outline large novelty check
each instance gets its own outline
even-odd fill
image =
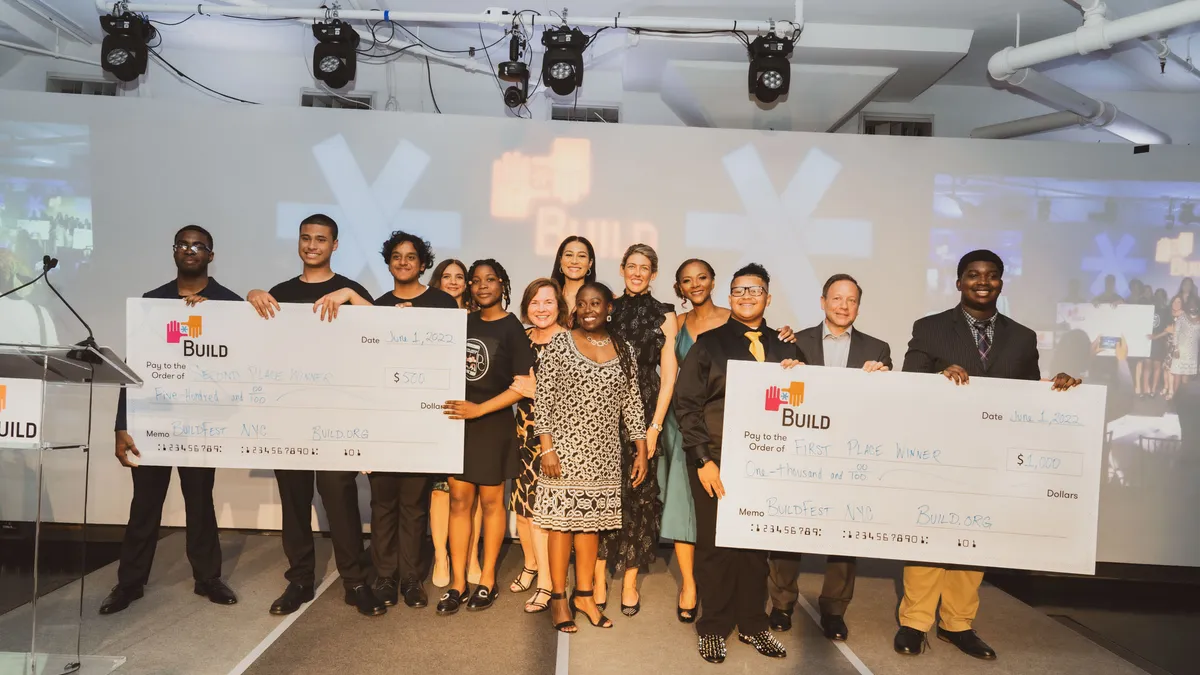
[[[1100,469],[1106,392],[1104,386],[1082,385],[1067,392],[1052,392],[1049,383],[977,378],[960,387],[941,376],[906,373],[870,373],[845,368],[801,367],[786,371],[776,364],[729,363],[722,455],[721,479],[727,494],[719,503],[716,543],[720,546],[1093,574],[1095,566]]]
[[[146,382],[141,389],[128,389],[128,429],[141,455],[141,464],[268,469],[360,470],[445,473],[461,472],[463,452],[463,422],[448,419],[441,410],[445,400],[464,398],[466,313],[458,310],[407,308],[342,307],[335,322],[320,322],[309,305],[287,304],[270,321],[261,319],[247,302],[206,302],[189,309],[182,301],[130,299],[127,304],[128,362]]]

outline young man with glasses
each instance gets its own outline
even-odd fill
[[[120,464],[130,468],[133,481],[133,496],[121,550],[117,585],[101,604],[99,613],[105,615],[119,612],[144,595],[156,548],[164,503],[171,478],[172,466],[139,466],[128,456],[141,457],[134,440],[127,430],[126,391],[121,389],[115,427],[115,454]],[[177,467],[185,504],[186,522],[186,553],[193,570],[195,594],[207,597],[212,603],[230,605],[237,603],[236,595],[221,581],[221,553],[212,493],[216,469],[200,467]],[[204,300],[242,301],[241,297],[208,275],[208,267],[214,258],[212,235],[202,227],[189,224],[175,234],[173,249],[177,275],[175,279],[144,294],[144,298],[183,299],[190,307]]]
[[[739,640],[754,647],[762,655],[779,658],[786,656],[786,650],[770,631],[765,608],[767,600],[768,557],[767,552],[715,546],[717,503],[725,493],[720,477],[720,464],[728,362],[736,360],[780,363],[786,368],[801,364],[805,356],[795,344],[783,343],[762,318],[770,302],[768,273],[761,265],[751,264],[736,272],[731,285],[730,299],[731,317],[725,324],[701,334],[685,359],[676,385],[675,407],[685,449],[692,463],[689,471],[696,518],[695,574],[702,613],[696,624],[701,658],[719,664],[726,656],[725,638],[736,626]]]

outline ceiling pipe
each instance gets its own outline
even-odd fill
[[[401,23],[432,23],[513,25],[515,18],[513,14],[393,11],[387,10],[343,10],[300,8],[293,9],[259,5],[237,6],[209,3],[172,4],[168,3],[116,2],[109,0],[95,0],[98,10],[106,13],[114,9],[139,13],[152,13],[248,16],[266,18],[328,19],[386,21]],[[791,38],[799,34],[803,27],[803,19],[799,15],[795,21],[710,19],[706,18],[621,16],[599,17],[578,17],[573,15],[564,17],[569,25],[582,27],[696,31],[739,31],[756,34],[774,32],[782,37]],[[560,25],[565,22],[552,15],[540,14],[524,18],[527,23],[551,27]]]
[[[1093,99],[1034,70],[1025,67],[1005,80],[1009,86],[1023,90],[1055,106],[1076,114],[1083,118],[1089,126],[1102,129],[1136,144],[1171,144],[1171,139],[1167,134],[1122,112],[1111,103]]]
[[[970,134],[970,138],[983,139],[1003,139],[1016,138],[1046,132],[1087,125],[1088,120],[1074,112],[1068,111],[1055,112],[976,128]]]
[[[97,60],[72,56],[49,50],[29,46],[4,40],[0,40],[0,47],[6,47],[21,51],[39,55],[52,57],[58,59],[86,64],[99,68],[102,64]]]
[[[1084,9],[1084,24],[1074,32],[1018,47],[1008,47],[993,55],[988,62],[989,75],[998,80],[1006,80],[1019,70],[1078,54],[1083,55],[1107,49],[1122,42],[1151,36],[1200,21],[1200,0],[1187,0],[1127,17],[1113,20],[1105,18],[1106,6],[1102,0],[1082,0],[1076,3]]]

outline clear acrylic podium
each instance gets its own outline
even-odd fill
[[[87,342],[75,346],[0,344],[0,378],[43,382],[39,440],[35,443],[22,438],[16,427],[0,424],[0,675],[45,675],[110,673],[124,662],[124,657],[83,656],[82,613],[96,608],[83,606],[84,577],[88,571],[86,554],[89,451],[95,388],[128,385],[140,386],[141,380],[109,349]],[[13,417],[13,407],[21,403],[36,410],[30,401],[18,401],[9,395],[9,418]],[[24,390],[30,383],[22,382],[8,388]]]

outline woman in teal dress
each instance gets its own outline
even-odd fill
[[[657,470],[663,507],[661,537],[674,541],[674,547],[681,574],[681,583],[677,611],[679,622],[690,623],[695,622],[697,601],[694,573],[694,544],[696,537],[695,513],[688,477],[688,462],[683,447],[681,432],[672,406],[667,416],[660,442],[665,454],[664,461],[659,462]],[[715,272],[709,263],[700,259],[690,259],[683,262],[676,271],[674,290],[685,306],[691,303],[692,309],[678,316],[679,329],[675,343],[676,356],[680,365],[701,333],[725,324],[730,318],[730,310],[716,305],[712,299],[715,282]],[[795,338],[790,328],[785,326],[779,330],[781,340],[794,343]]]

